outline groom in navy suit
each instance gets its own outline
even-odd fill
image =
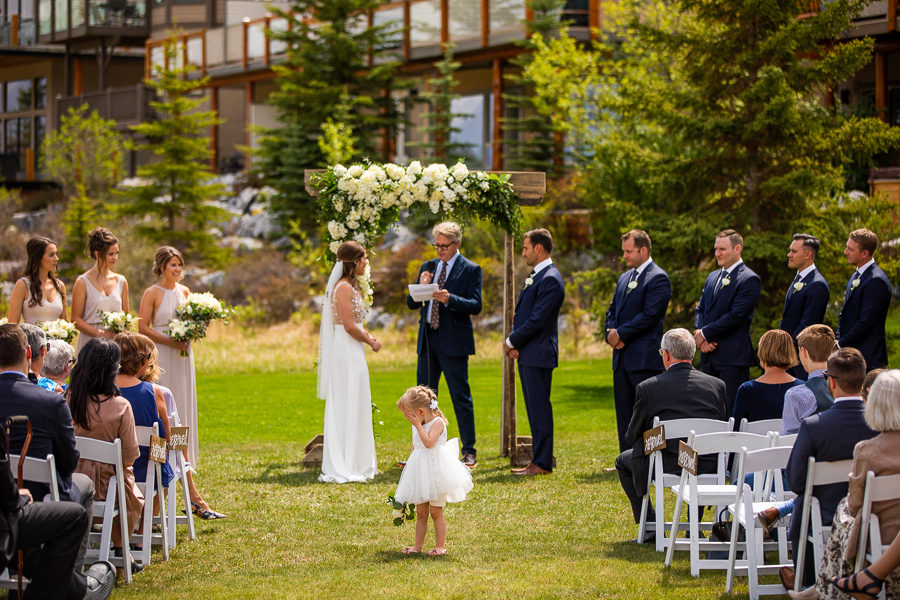
[[[460,255],[461,229],[456,223],[446,222],[435,225],[432,231],[437,258],[423,263],[419,271],[418,284],[436,283],[439,288],[428,302],[417,302],[407,296],[408,308],[421,310],[417,346],[418,357],[417,378],[418,385],[426,385],[437,392],[442,371],[449,390],[457,421],[462,449],[462,462],[469,468],[476,467],[475,430],[473,401],[468,380],[468,356],[476,353],[471,316],[480,313],[482,306],[482,274],[480,266]]]
[[[850,264],[858,267],[846,286],[844,302],[840,315],[836,335],[838,345],[842,348],[850,347],[857,348],[865,359],[867,371],[887,366],[888,360],[885,331],[885,322],[891,299],[891,284],[883,270],[875,264],[873,256],[878,244],[877,235],[868,229],[858,229],[850,233],[844,253]]]
[[[720,268],[712,272],[707,278],[695,314],[694,340],[701,351],[701,370],[724,381],[726,385],[726,416],[732,415],[736,391],[740,385],[749,379],[749,368],[754,362],[753,348],[749,332],[751,321],[760,295],[761,287],[760,277],[744,263],[741,257],[743,242],[742,236],[730,228],[717,234],[715,245],[715,257]]]
[[[564,283],[561,275],[550,257],[553,245],[551,233],[545,229],[536,229],[525,233],[522,255],[533,270],[526,279],[516,305],[513,328],[503,346],[505,354],[518,361],[519,373],[532,436],[532,462],[526,468],[513,470],[515,475],[530,476],[550,473],[553,468],[553,418],[550,397],[553,369],[558,365],[558,317],[565,295]]]
[[[797,270],[794,280],[786,291],[783,315],[779,328],[789,333],[796,343],[798,334],[809,326],[823,323],[830,292],[827,282],[814,264],[820,244],[818,238],[806,233],[794,234],[787,256],[789,268]],[[807,379],[807,373],[800,364],[791,369],[792,374],[801,379]]]
[[[667,274],[651,258],[651,239],[645,231],[633,230],[622,235],[623,262],[629,269],[620,276],[606,315],[606,341],[613,349],[613,377],[618,439],[621,453],[632,446],[626,441],[626,432],[632,417],[635,400],[635,391],[638,384],[663,372],[663,362],[658,353],[663,332],[663,322],[672,291],[671,284]]]

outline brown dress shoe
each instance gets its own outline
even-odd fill
[[[779,570],[779,576],[783,586],[787,590],[793,590],[795,582],[795,572],[794,568],[790,567],[781,567]]]
[[[757,513],[756,517],[758,522],[762,527],[768,533],[780,518],[779,512],[776,507],[771,507]]]
[[[512,473],[518,476],[528,476],[543,475],[551,473],[551,471],[546,470],[532,463],[525,468],[520,470],[513,470]]]

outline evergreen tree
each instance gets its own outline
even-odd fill
[[[212,224],[227,217],[225,211],[209,203],[224,192],[221,185],[210,182],[213,176],[208,167],[211,154],[208,136],[210,127],[221,122],[213,111],[200,111],[199,107],[203,100],[191,97],[191,93],[206,86],[210,78],[188,78],[193,66],[180,62],[180,43],[174,32],[165,46],[165,67],[158,70],[147,82],[159,99],[150,103],[158,116],[157,120],[133,126],[134,132],[145,140],[137,149],[153,153],[155,160],[138,168],[138,176],[149,183],[126,191],[132,200],[121,205],[122,214],[144,217],[137,225],[137,231],[152,242],[170,245],[215,263],[225,258],[209,228]]]
[[[288,10],[274,9],[289,22],[284,30],[267,32],[270,38],[286,43],[285,63],[273,66],[279,88],[270,95],[268,102],[275,107],[280,126],[264,131],[260,143],[258,171],[279,192],[272,204],[288,220],[298,220],[305,228],[314,229],[315,202],[305,191],[304,174],[306,169],[326,167],[327,163],[319,144],[323,126],[329,119],[350,128],[357,136],[352,159],[386,159],[386,148],[379,148],[383,137],[394,139],[401,118],[391,98],[391,91],[402,87],[396,76],[398,63],[391,49],[398,46],[400,32],[393,22],[375,26],[368,26],[368,14],[381,6],[381,0],[293,0]]]
[[[535,35],[540,39],[556,37],[566,24],[559,19],[566,0],[526,0],[533,16],[526,24],[529,35],[516,43],[523,47],[524,52],[509,62],[517,69],[505,76],[508,86],[517,91],[510,93],[504,93],[503,97],[509,109],[518,111],[520,116],[500,119],[504,135],[504,145],[507,168],[514,170],[526,170],[545,171],[550,178],[560,177],[565,170],[562,164],[562,150],[552,122],[547,116],[536,109],[532,92],[536,83],[524,73],[532,61],[535,48]]]
[[[408,146],[422,148],[426,153],[426,161],[450,163],[467,156],[465,150],[471,148],[472,144],[453,141],[453,135],[462,132],[461,128],[454,125],[454,121],[471,118],[471,114],[451,112],[453,101],[462,97],[452,91],[459,83],[454,77],[461,64],[453,59],[454,44],[446,43],[442,60],[434,64],[439,75],[428,80],[430,91],[420,94],[420,101],[427,105],[429,111],[423,114],[423,119],[429,124],[418,128],[427,137],[428,141],[407,144]]]
[[[583,148],[585,177],[584,198],[594,209],[594,228],[611,254],[618,254],[619,233],[635,226],[649,231],[673,281],[672,322],[687,326],[711,261],[710,246],[716,232],[729,227],[741,231],[745,240],[744,259],[762,276],[763,295],[756,313],[758,331],[777,323],[790,274],[783,258],[792,233],[806,230],[824,240],[817,264],[824,268],[835,293],[843,288],[847,270],[840,254],[849,229],[867,225],[888,240],[896,228],[891,210],[878,201],[852,201],[843,194],[845,166],[856,160],[872,164],[872,156],[900,146],[900,131],[874,119],[850,115],[822,101],[838,84],[850,78],[872,59],[872,39],[844,39],[866,0],[837,0],[823,4],[815,15],[795,0],[711,2],[702,0],[623,0],[603,5],[611,24],[607,37],[587,50],[570,38],[536,39],[537,51],[525,74],[537,82],[536,106]],[[896,259],[882,263],[896,277]]]

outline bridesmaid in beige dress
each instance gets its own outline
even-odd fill
[[[65,285],[54,273],[59,263],[57,245],[46,237],[36,236],[29,239],[26,245],[27,260],[23,277],[16,282],[11,295],[8,319],[10,323],[18,323],[20,319],[24,322],[37,325],[42,322],[68,318],[66,310],[66,292]]]
[[[180,251],[170,246],[162,246],[157,250],[152,271],[158,278],[158,282],[144,291],[139,308],[139,331],[155,342],[158,350],[160,371],[159,384],[172,391],[181,425],[189,428],[187,458],[193,470],[197,468],[199,454],[197,400],[193,353],[189,342],[177,342],[164,333],[175,314],[177,308],[186,303],[190,290],[179,281],[183,278],[184,260]],[[191,484],[191,500],[196,514],[205,519],[221,518],[220,513],[213,512]],[[188,352],[188,357],[181,356],[182,351]]]
[[[76,350],[76,356],[88,341],[95,337],[113,338],[115,334],[102,328],[99,311],[110,312],[129,311],[128,285],[125,277],[112,271],[118,261],[119,253],[119,244],[117,238],[108,230],[102,227],[97,227],[89,233],[88,244],[89,253],[96,262],[91,269],[77,278],[73,287],[72,306],[72,319],[79,332]]]

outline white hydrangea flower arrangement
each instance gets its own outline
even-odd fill
[[[137,326],[138,318],[126,312],[106,312],[101,310],[97,312],[103,328],[114,333],[120,333],[126,331],[137,331]]]
[[[190,342],[204,338],[209,324],[215,320],[221,320],[227,322],[231,312],[224,307],[223,303],[212,294],[208,293],[190,293],[185,304],[176,309],[176,316],[164,331],[168,335],[174,340],[182,342]],[[181,356],[188,356],[188,351],[180,351]]]
[[[71,344],[77,334],[77,330],[74,324],[68,321],[62,319],[58,319],[53,321],[40,322],[39,325],[48,337],[61,340]]]

